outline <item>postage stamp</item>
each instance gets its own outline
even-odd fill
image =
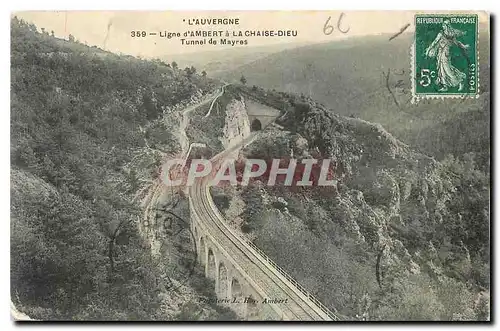
[[[477,97],[479,92],[478,61],[477,43],[478,39],[478,17],[474,14],[415,14],[415,30],[412,61],[412,73],[413,95],[415,99],[431,97]]]

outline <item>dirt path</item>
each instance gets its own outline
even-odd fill
[[[211,106],[208,113],[205,117],[209,114],[215,102],[224,92],[224,87],[228,85],[223,85],[220,90],[215,97],[213,96],[209,97],[200,103],[195,104],[188,107],[183,110],[182,114],[182,118],[179,129],[178,136],[182,151],[183,158],[189,149],[189,139],[186,133],[187,126],[189,125],[189,114],[193,111],[199,107],[209,103],[212,100]]]
[[[211,113],[213,107],[217,99],[223,95],[224,93],[224,88],[230,84],[225,84],[225,85],[221,87],[221,91],[220,92],[213,100],[209,109],[207,113],[204,117],[207,118]]]

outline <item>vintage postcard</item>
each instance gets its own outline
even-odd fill
[[[11,312],[13,319],[25,321],[305,321],[356,322],[393,321],[490,321],[490,16],[484,12],[373,11],[28,11],[11,13]]]

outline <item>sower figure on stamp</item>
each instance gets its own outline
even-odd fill
[[[432,58],[436,56],[437,77],[436,84],[441,87],[440,91],[447,91],[449,87],[454,87],[458,86],[458,91],[463,90],[463,82],[466,78],[466,74],[462,72],[451,64],[450,49],[451,46],[456,45],[465,51],[470,46],[460,42],[455,38],[465,35],[465,32],[451,27],[449,20],[445,20],[442,27],[443,29],[436,37],[429,47],[425,50],[425,55]]]

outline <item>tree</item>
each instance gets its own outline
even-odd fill
[[[191,78],[196,72],[196,68],[193,66],[189,67],[186,67],[184,70],[188,78]]]
[[[178,65],[174,60],[171,64],[172,67],[175,71],[178,67]]]
[[[188,99],[206,84],[199,86],[182,75],[165,75],[156,62],[108,58],[100,62],[81,54],[86,47],[68,47],[67,43],[58,43],[38,32],[36,26],[13,19],[11,25],[12,70],[11,131],[12,150],[11,157],[12,212],[11,245],[11,285],[13,303],[33,319],[102,319],[117,320],[131,318],[135,320],[170,319],[160,308],[161,295],[169,296],[162,280],[166,272],[151,256],[147,239],[139,231],[137,221],[142,213],[135,194],[152,182],[159,166],[150,153],[156,141],[168,142],[166,148],[172,147],[172,154],[180,148],[161,123],[153,121],[161,111]],[[162,134],[147,136],[141,128],[154,123]],[[43,60],[35,55],[39,52],[54,53],[52,60]],[[138,160],[136,153],[145,149],[149,154]],[[65,91],[64,96],[57,92],[62,85]],[[68,35],[68,41],[77,42],[73,35]],[[127,294],[126,305],[121,299]],[[172,261],[172,267],[177,266],[177,261]],[[149,146],[146,138],[153,140]]]
[[[51,32],[51,36],[54,37],[55,37],[55,34],[53,30]]]
[[[207,75],[206,71],[202,71],[202,76],[204,77],[208,76]]]
[[[247,81],[245,77],[242,75],[240,79],[240,82],[244,85],[245,85]]]

